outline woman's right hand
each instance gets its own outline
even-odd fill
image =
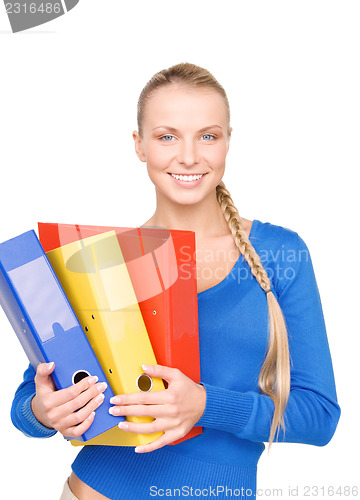
[[[55,363],[43,363],[38,366],[35,377],[36,393],[31,403],[31,408],[37,420],[43,425],[49,428],[57,430],[64,436],[70,438],[76,438],[83,434],[90,426],[94,419],[94,410],[102,404],[104,397],[103,393],[108,385],[104,382],[97,383],[97,377],[91,376],[84,378],[79,382],[65,389],[56,390],[51,377],[50,376],[55,367]]]

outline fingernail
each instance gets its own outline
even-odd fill
[[[101,392],[105,391],[107,387],[107,384],[104,382],[100,383],[97,387],[98,391]]]
[[[137,447],[133,450],[137,453],[142,452],[144,448],[140,446]]]
[[[121,403],[121,399],[120,396],[115,396],[111,398],[110,399],[110,403],[113,404],[119,404]]]
[[[91,420],[94,418],[95,414],[95,412],[93,412],[89,415],[88,419]]]
[[[94,385],[98,380],[98,376],[93,376],[89,378],[88,381],[89,385]]]
[[[103,401],[105,397],[104,394],[98,394],[100,395],[96,396],[95,401],[95,403],[99,403]]]
[[[126,422],[120,422],[118,425],[118,427],[122,430],[128,430],[128,423]]]
[[[148,370],[149,366],[147,365],[142,365],[142,369],[145,371]]]
[[[113,407],[110,407],[109,410],[109,414],[113,415]]]
[[[54,362],[51,362],[47,364],[46,369],[47,371],[51,371],[52,367],[53,369]]]

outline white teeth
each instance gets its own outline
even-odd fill
[[[172,176],[178,180],[189,182],[200,179],[203,175],[204,174],[196,175],[181,175],[171,174]]]

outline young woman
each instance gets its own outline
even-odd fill
[[[112,415],[152,416],[155,420],[148,424],[122,423],[121,428],[128,432],[145,433],[163,431],[162,436],[150,444],[136,448],[122,447],[94,446],[83,447],[72,465],[73,472],[65,486],[62,498],[95,499],[145,499],[154,496],[203,496],[256,498],[256,464],[265,447],[264,442],[280,441],[305,443],[322,446],[328,443],[335,431],[340,414],[321,304],[309,252],[306,245],[296,232],[266,222],[246,220],[240,216],[222,180],[231,136],[229,104],[224,90],[211,74],[202,68],[187,63],[177,65],[156,74],[143,89],[138,104],[138,131],[133,133],[137,156],[145,163],[156,192],[156,211],[143,226],[157,226],[194,231],[196,240],[201,383],[197,384],[176,369],[160,366],[149,366],[144,369],[149,375],[163,378],[169,385],[164,391],[116,396],[113,401]],[[101,402],[102,385],[89,378],[68,389],[54,391],[49,376],[55,366],[42,364],[36,373],[29,367],[13,402],[13,422],[20,429],[31,436],[48,437],[59,431],[68,437],[83,433],[91,425],[94,410]],[[176,445],[166,446],[185,435],[195,425],[203,427],[203,434]],[[206,250],[207,259],[200,259]]]

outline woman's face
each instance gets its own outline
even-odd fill
[[[141,139],[137,131],[133,133],[136,151],[140,160],[147,163],[148,174],[159,194],[176,203],[185,204],[192,204],[200,201],[210,194],[213,196],[217,185],[221,180],[224,173],[226,156],[229,148],[228,122],[225,103],[222,97],[214,90],[205,88],[194,89],[184,86],[167,85],[157,90],[148,100],[145,106],[142,126],[143,132]]]

